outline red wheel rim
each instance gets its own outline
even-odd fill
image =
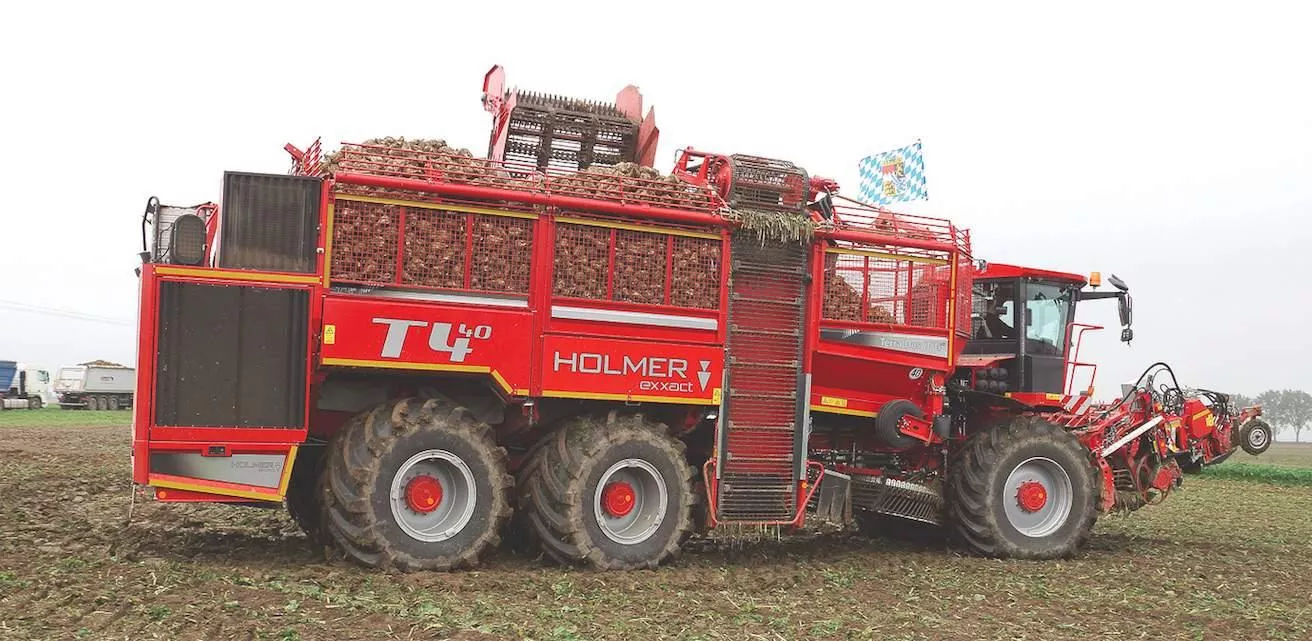
[[[626,516],[634,509],[636,502],[636,492],[629,482],[619,481],[607,485],[603,490],[602,497],[602,505],[611,516],[618,517]]]
[[[1020,485],[1017,495],[1017,499],[1018,503],[1023,510],[1033,513],[1042,509],[1047,504],[1047,490],[1042,484],[1034,481],[1026,481]]]
[[[408,507],[412,510],[419,513],[430,513],[440,505],[443,495],[441,483],[434,477],[426,475],[421,475],[415,477],[408,482],[405,489],[405,496]]]

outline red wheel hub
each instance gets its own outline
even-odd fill
[[[603,490],[601,499],[603,508],[613,517],[626,517],[634,509],[636,502],[636,492],[629,482],[619,481],[608,484]]]
[[[1020,484],[1017,495],[1017,501],[1021,508],[1027,512],[1037,512],[1045,506],[1047,499],[1047,494],[1046,489],[1041,483],[1034,481],[1026,481]]]
[[[441,503],[443,496],[442,484],[435,478],[427,475],[421,475],[413,478],[408,482],[405,488],[405,496],[408,507],[412,510],[419,513],[429,513],[436,509]]]

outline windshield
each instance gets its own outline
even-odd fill
[[[1073,287],[1067,286],[1037,283],[1031,282],[1026,285],[1027,299],[1025,303],[1027,322],[1026,331],[1027,351],[1031,353],[1060,355],[1064,353],[1067,328],[1073,295]]]

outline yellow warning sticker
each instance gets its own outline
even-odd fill
[[[715,403],[720,403],[722,400],[722,393],[721,388],[714,388],[713,391],[712,401]]]
[[[331,324],[325,324],[323,328],[323,344],[327,345],[331,345],[335,344],[335,325]]]
[[[821,396],[821,405],[835,407],[840,407],[844,408],[848,406],[848,399],[839,397]]]

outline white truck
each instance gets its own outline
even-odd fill
[[[53,389],[58,395],[59,407],[66,409],[115,410],[132,408],[136,379],[135,368],[86,365],[61,367]]]
[[[19,363],[12,361],[0,361],[0,409],[40,409],[52,400],[51,377],[47,369],[41,366]]]

